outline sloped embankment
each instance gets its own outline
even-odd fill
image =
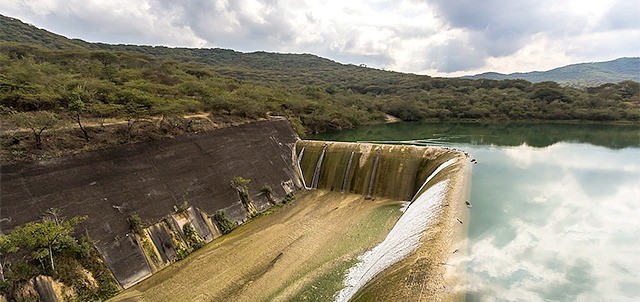
[[[185,230],[191,228],[203,239],[209,241],[220,234],[218,227],[211,216],[219,210],[224,210],[230,219],[237,222],[244,222],[248,216],[237,191],[231,184],[234,177],[238,176],[252,180],[247,189],[252,205],[260,211],[270,207],[269,200],[260,190],[263,185],[271,186],[273,198],[282,198],[297,187],[297,176],[293,166],[292,153],[297,136],[286,120],[264,121],[166,140],[129,145],[35,163],[1,166],[2,194],[0,217],[0,231],[6,232],[27,222],[40,219],[43,212],[50,208],[61,208],[66,216],[85,215],[89,217],[81,226],[92,238],[117,280],[126,288],[149,276],[158,269],[175,260],[180,249],[189,242]],[[130,222],[134,216],[139,216],[140,228],[134,233]],[[191,227],[185,227],[187,221]]]

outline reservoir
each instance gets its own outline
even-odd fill
[[[516,124],[395,123],[365,127],[336,133],[317,135],[311,139],[355,142],[398,143],[450,147],[468,152],[477,162],[473,169],[467,256],[465,260],[468,267],[465,286],[468,301],[632,301],[640,298],[640,218],[640,125]]]

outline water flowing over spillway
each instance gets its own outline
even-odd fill
[[[383,242],[360,257],[360,262],[354,267],[350,269],[345,279],[345,283],[346,287],[338,293],[335,301],[347,301],[361,288],[376,275],[388,267],[404,258],[417,249],[421,238],[425,230],[436,215],[443,199],[448,181],[442,181],[430,188],[418,197],[414,203],[410,206],[399,220]]]
[[[326,153],[326,145],[323,149],[319,159],[318,159],[317,163],[313,176],[311,188],[317,188],[321,169],[322,169],[322,165],[324,157]]]
[[[344,194],[347,185],[347,181],[349,177],[351,167],[355,153],[355,151],[352,151],[351,153],[345,169],[345,173],[343,179],[342,187],[341,188],[341,192],[343,192]]]
[[[410,146],[365,144],[310,141],[299,141],[296,145],[296,154],[298,158],[294,160],[297,166],[301,182],[306,189],[325,189],[347,193],[361,194],[369,199],[377,197],[389,197],[399,200],[411,200],[429,175],[433,174],[436,168],[450,157],[451,151],[438,148],[429,148]]]
[[[336,301],[348,301],[360,289],[375,276],[391,265],[403,259],[416,250],[425,231],[438,215],[445,197],[448,180],[441,181],[422,192],[421,191],[431,179],[448,166],[456,162],[455,158],[451,159],[438,167],[425,181],[417,193],[412,203],[398,221],[382,243],[360,257],[360,262],[354,267],[350,269],[345,279],[345,288],[337,294]]]

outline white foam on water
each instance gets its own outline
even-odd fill
[[[421,186],[416,192],[416,194],[412,199],[413,202],[418,196],[429,181],[434,177],[441,171],[457,161],[457,159],[453,158],[448,160],[436,168],[436,170],[428,176]]]
[[[336,296],[335,301],[347,301],[361,288],[376,275],[388,267],[406,257],[418,248],[422,237],[429,224],[433,223],[441,209],[445,196],[448,180],[443,180],[428,189],[417,197],[400,218],[383,242],[359,257],[360,262],[349,270],[344,282],[345,286]],[[440,166],[432,175],[437,174],[440,170]],[[448,162],[441,166],[452,164]],[[425,183],[430,181],[430,176]]]

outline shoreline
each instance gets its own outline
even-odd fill
[[[441,218],[449,223],[450,238],[448,243],[449,249],[457,252],[442,256],[448,258],[445,274],[443,287],[444,285],[450,293],[445,300],[454,301],[464,301],[466,294],[466,278],[468,251],[468,238],[470,211],[473,209],[467,207],[466,202],[471,201],[472,171],[472,165],[468,158],[463,158],[461,164],[460,171],[454,178],[446,198],[449,204],[455,204],[455,207],[450,207],[449,211],[445,210]],[[463,223],[459,224],[456,218],[460,219]]]

